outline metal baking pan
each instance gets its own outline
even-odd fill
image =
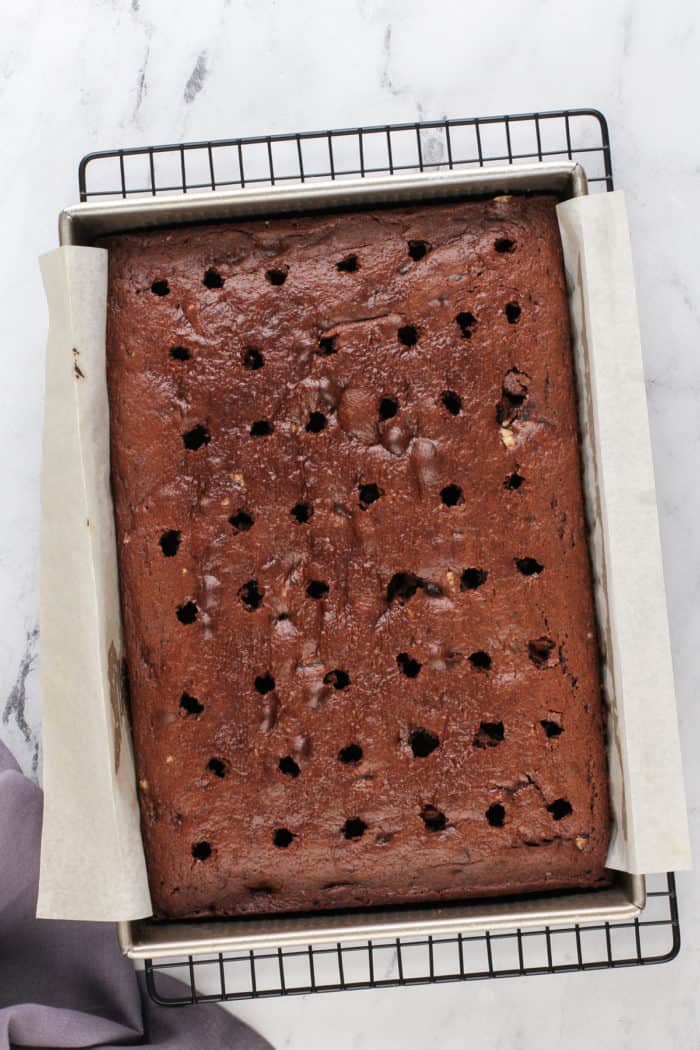
[[[267,916],[211,921],[176,921],[160,922],[150,919],[119,923],[119,936],[122,949],[132,958],[150,959],[276,948],[285,948],[343,942],[445,935],[499,929],[525,928],[634,919],[646,904],[644,876],[614,873],[614,883],[607,889],[524,897],[519,899],[467,901],[380,910],[351,910],[288,916]]]
[[[442,199],[488,196],[513,192],[554,192],[563,200],[584,195],[588,192],[585,174],[581,166],[571,160],[463,170],[310,182],[283,187],[275,186],[259,189],[240,189],[82,203],[66,208],[59,216],[60,245],[91,245],[96,237],[110,233],[186,223],[269,216],[285,213],[326,210],[368,205],[419,202]]]
[[[246,917],[226,920],[160,922],[148,919],[119,924],[121,948],[132,958],[155,958],[387,938],[448,934],[456,932],[634,919],[645,905],[645,877],[614,872],[612,886],[602,890],[559,893],[498,900],[467,900],[445,904],[396,907],[388,910],[361,909],[288,916]],[[561,161],[438,172],[315,182],[286,186],[83,203],[64,209],[59,218],[60,245],[91,245],[101,235],[160,226],[357,207],[489,196],[518,192],[554,192],[562,201],[588,193],[585,172],[575,161]]]

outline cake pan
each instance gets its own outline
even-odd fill
[[[645,906],[645,876],[614,873],[614,883],[607,889],[525,897],[506,900],[473,900],[386,909],[363,909],[281,916],[267,916],[209,921],[159,921],[148,919],[119,923],[119,938],[123,951],[133,959],[151,959],[321,945],[331,943],[445,935],[481,931],[632,920]]]
[[[496,195],[514,192],[554,192],[563,200],[587,194],[587,182],[583,167],[572,161],[433,172],[311,182],[288,186],[191,193],[82,203],[64,209],[59,216],[59,239],[61,245],[91,245],[97,237],[118,232],[188,223],[270,216],[274,215],[357,207]]]
[[[406,906],[389,909],[360,909],[281,916],[246,917],[208,921],[159,921],[147,919],[118,924],[122,949],[132,958],[157,958],[411,936],[436,935],[487,929],[520,928],[634,919],[645,905],[645,877],[616,872],[610,887],[598,890]],[[75,205],[65,209],[58,220],[60,245],[90,245],[104,234],[180,224],[404,203],[415,203],[526,192],[552,192],[562,201],[588,193],[585,171],[573,160],[446,171],[311,182],[288,186],[108,200]],[[592,511],[593,494],[583,487],[588,512]]]

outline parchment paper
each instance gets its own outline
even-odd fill
[[[140,832],[131,743],[121,692],[122,652],[113,512],[109,482],[108,410],[104,361],[108,253],[101,249],[64,246],[42,257],[41,268],[50,311],[42,478],[41,569],[41,665],[45,805],[38,911],[40,917],[125,920],[152,914]],[[584,483],[591,508],[592,551],[599,570],[595,583],[603,646],[606,692],[610,710],[610,771],[614,825],[608,860],[610,867],[639,874],[689,867],[689,848],[645,394],[624,196],[607,193],[565,202],[558,209],[570,295],[575,355],[583,414]],[[602,558],[604,536],[608,557]]]
[[[618,191],[569,200],[557,206],[565,260],[582,418],[584,485],[594,512],[590,524],[599,628],[602,636],[604,681],[610,712],[609,756],[612,806],[615,819],[608,857],[609,867],[638,874],[689,868],[690,852],[652,461],[633,269],[624,195]]]
[[[109,478],[108,408],[105,375],[105,340],[107,251],[84,247],[63,247],[43,257],[41,267],[49,307],[50,329],[47,350],[41,500],[40,620],[44,803],[40,880],[37,910],[38,917],[93,920],[115,920],[144,917],[152,914],[140,829],[131,744],[122,693],[122,653],[115,536]]]

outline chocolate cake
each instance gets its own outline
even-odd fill
[[[163,917],[235,915],[444,900],[605,884],[608,808],[600,676],[583,505],[567,304],[554,197],[535,196],[183,227],[115,236],[101,242],[109,251],[108,358],[113,484],[132,717],[144,840],[155,913]]]

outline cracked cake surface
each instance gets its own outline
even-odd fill
[[[608,801],[601,683],[583,508],[567,302],[554,198],[543,195],[175,228],[103,238],[109,253],[108,354],[112,473],[133,732],[146,856],[155,914],[164,917],[267,913],[496,895],[606,884]]]

